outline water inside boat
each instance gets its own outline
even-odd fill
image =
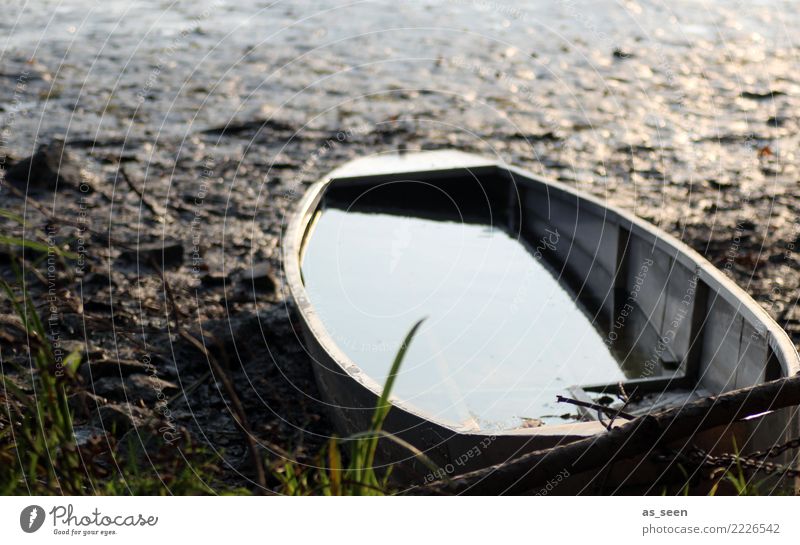
[[[567,422],[576,416],[572,406],[556,403],[556,394],[569,395],[567,388],[574,385],[618,381],[638,376],[639,370],[619,361],[590,317],[542,259],[541,248],[532,248],[501,228],[485,225],[444,221],[386,213],[364,213],[328,207],[321,212],[306,243],[302,266],[305,288],[328,333],[353,362],[378,383],[384,383],[395,353],[408,330],[418,319],[427,318],[407,354],[393,393],[399,398],[440,421],[485,430],[498,430]]]

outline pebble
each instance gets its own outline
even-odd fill
[[[267,292],[274,293],[276,289],[277,283],[273,274],[273,266],[270,262],[255,263],[251,268],[245,269],[241,275],[241,280],[246,286],[262,292]]]
[[[97,179],[82,167],[65,148],[63,142],[56,140],[50,143],[41,145],[33,155],[17,162],[6,173],[7,180],[18,186],[33,190],[43,189],[53,191],[59,188],[68,187],[86,193],[93,191],[93,186]]]
[[[158,242],[141,244],[133,248],[125,250],[120,254],[120,258],[127,261],[149,266],[154,261],[159,267],[166,268],[170,268],[182,265],[184,254],[184,249],[182,245],[178,243],[167,243],[162,241]]]

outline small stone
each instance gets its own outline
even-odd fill
[[[218,287],[224,285],[229,276],[221,273],[208,273],[203,275],[201,279],[202,286],[211,287]]]
[[[273,267],[270,263],[265,262],[254,264],[251,268],[244,270],[241,278],[246,287],[251,287],[258,291],[267,292],[275,292],[277,283],[272,272]]]
[[[97,427],[76,425],[77,426],[73,426],[73,436],[75,440],[76,446],[81,447],[88,446],[95,441],[106,436],[103,430]]]
[[[105,351],[101,348],[94,346],[89,346],[88,351],[85,343],[83,341],[70,339],[62,339],[60,342],[60,347],[64,353],[69,354],[75,352],[79,352],[84,360],[88,357],[90,360],[99,360],[105,357]]]
[[[746,219],[738,221],[737,225],[740,230],[747,231],[755,231],[757,225],[752,220]]]
[[[122,383],[120,377],[106,376],[89,381],[87,388],[91,388],[93,395],[117,400],[121,400],[125,399],[125,393],[122,387]]]
[[[544,422],[542,420],[535,418],[531,418],[523,417],[521,426],[519,427],[524,429],[533,428],[537,428],[543,426]]]
[[[81,390],[68,397],[68,406],[77,414],[84,416],[90,416],[96,412],[98,408],[107,404],[108,400],[101,396],[96,395],[84,390]]]
[[[625,51],[619,48],[615,48],[612,53],[612,56],[616,59],[628,59],[634,56],[633,54]]]
[[[91,421],[91,425],[104,429],[106,432],[120,435],[135,427],[139,427],[143,425],[148,414],[146,411],[129,403],[123,403],[119,404],[109,404],[99,408]]]
[[[9,182],[30,189],[43,189],[54,190],[59,186],[64,186],[79,190],[85,193],[93,191],[94,177],[79,164],[65,148],[63,141],[53,141],[38,148],[35,154],[16,163],[7,171],[6,177]]]
[[[785,93],[781,91],[767,90],[759,90],[755,91],[744,91],[740,93],[740,97],[747,99],[758,101],[771,99],[775,97],[785,95]]]
[[[244,121],[231,121],[224,125],[207,129],[201,132],[205,134],[219,136],[227,136],[236,135],[244,133],[259,133],[282,132],[294,131],[296,128],[288,123],[270,118],[271,119],[256,119]]]
[[[787,116],[777,115],[779,116],[772,116],[768,118],[766,123],[771,126],[778,127],[783,127],[789,122],[791,118]]]
[[[734,184],[729,180],[715,179],[708,179],[707,182],[710,187],[715,189],[722,190],[727,190],[733,187]]]
[[[164,268],[178,266],[182,264],[184,256],[184,249],[182,245],[178,243],[167,243],[162,241],[154,243],[141,244],[136,247],[123,251],[120,255],[121,259],[131,262],[135,262],[145,265],[150,265],[152,259],[158,266]]]

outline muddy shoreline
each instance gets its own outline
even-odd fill
[[[392,151],[452,148],[492,156],[572,185],[638,214],[690,245],[741,285],[800,343],[800,288],[798,170],[798,58],[786,33],[799,16],[788,13],[780,23],[764,7],[750,6],[740,18],[725,2],[690,19],[676,9],[667,28],[658,29],[667,7],[611,8],[603,15],[573,3],[508,10],[470,2],[413,2],[388,20],[379,6],[354,8],[313,1],[267,9],[207,1],[191,12],[183,8],[133,21],[124,5],[112,1],[105,17],[90,3],[64,13],[59,24],[33,32],[37,12],[23,11],[0,25],[11,37],[0,58],[0,115],[2,119],[2,208],[25,222],[0,216],[4,236],[29,238],[77,254],[75,259],[0,245],[0,277],[20,284],[12,265],[23,258],[25,283],[63,353],[81,350],[80,393],[72,397],[79,442],[107,435],[168,448],[187,435],[211,449],[226,484],[258,489],[248,445],[236,423],[231,400],[209,360],[214,357],[232,379],[261,454],[278,463],[285,455],[307,464],[333,432],[317,393],[294,313],[282,286],[281,231],[304,187],[349,158]],[[30,367],[27,334],[3,298],[3,368]],[[23,390],[31,387],[24,373],[9,374]],[[177,330],[187,332],[208,350],[201,350]]]

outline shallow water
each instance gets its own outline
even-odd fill
[[[565,389],[571,385],[619,381],[626,377],[591,321],[543,262],[516,239],[500,229],[487,226],[374,213],[347,212],[329,208],[322,212],[308,241],[302,268],[306,289],[325,326],[341,349],[374,380],[383,384],[394,355],[405,334],[418,319],[427,318],[405,359],[394,390],[397,397],[443,420],[488,430],[516,428],[527,419],[540,419],[548,423],[564,423],[560,415],[571,412],[568,406],[556,404],[556,394],[568,395]]]

